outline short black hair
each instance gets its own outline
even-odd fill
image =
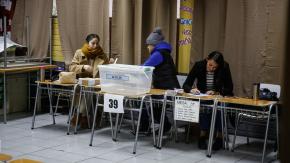
[[[97,38],[98,42],[100,41],[100,37],[96,34],[89,34],[88,36],[87,34],[86,40],[88,44],[92,39]]]
[[[209,60],[213,60],[217,63],[219,67],[224,65],[224,58],[221,52],[217,51],[214,51],[210,53],[207,58]]]

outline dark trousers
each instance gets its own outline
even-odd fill
[[[200,127],[201,130],[209,132],[210,127],[211,123],[212,113],[210,112],[205,111],[205,112],[200,113],[199,121]],[[220,111],[217,111],[216,120],[215,127],[216,131],[220,132],[222,131],[221,122],[221,115]]]

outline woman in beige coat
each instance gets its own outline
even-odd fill
[[[86,41],[81,49],[79,49],[76,51],[71,64],[69,67],[69,71],[74,72],[76,73],[78,77],[98,77],[98,65],[104,64],[108,64],[109,63],[109,59],[108,58],[99,44],[100,39],[98,35],[96,34],[90,34],[86,37]]]
[[[90,34],[86,37],[86,41],[84,44],[81,49],[76,50],[74,57],[73,57],[71,65],[69,66],[69,70],[70,72],[74,72],[76,73],[78,78],[92,77],[95,78],[99,76],[98,64],[99,65],[106,64],[110,63],[108,58],[99,44],[100,39],[98,35],[96,34]],[[80,109],[80,120],[81,128],[87,128],[87,122],[88,124],[87,118],[88,118],[85,113],[85,104],[84,99],[81,100]],[[71,123],[75,126],[76,124],[76,114],[72,119]]]

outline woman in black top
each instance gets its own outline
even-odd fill
[[[194,66],[190,72],[183,86],[184,92],[191,92],[195,94],[204,93],[211,95],[219,94],[225,96],[233,96],[233,86],[231,74],[230,69],[228,63],[224,61],[223,55],[217,51],[213,51],[215,52],[210,53],[207,58],[201,61],[196,62]],[[200,149],[206,149],[207,147],[206,142],[206,138],[207,132],[210,128],[211,114],[205,113],[201,113],[199,120],[201,131],[198,145]],[[217,115],[216,125],[217,131],[217,137],[214,143],[213,148],[214,150],[218,150],[222,147],[222,143],[221,124],[220,117],[221,116]],[[193,86],[196,81],[196,86]]]

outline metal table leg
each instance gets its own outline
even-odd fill
[[[54,125],[55,123],[55,119],[54,112],[52,106],[52,92],[50,91],[50,87],[51,86],[47,85],[48,96],[49,100],[50,113],[52,116],[52,120]]]
[[[4,95],[3,102],[3,112],[4,116],[3,119],[4,117],[3,121],[5,125],[7,122],[7,93],[6,78],[6,74],[4,71],[3,76],[3,97]]]
[[[224,102],[222,106],[224,106],[220,109],[222,109],[224,114],[224,118],[225,126],[224,125],[225,129],[224,127],[225,134],[224,132],[225,136],[224,134],[225,137],[225,140],[226,144],[225,145],[225,149],[229,149],[229,141],[228,136],[228,132],[227,128],[228,130],[227,119],[227,111],[225,105],[225,104]]]
[[[76,126],[75,124],[74,134],[77,134],[77,128],[79,119],[80,109],[82,96],[83,94],[82,93],[82,89],[84,88],[80,87],[80,93],[78,106],[77,111]]]
[[[34,107],[33,116],[31,129],[34,129],[35,119],[37,107],[38,97],[39,99],[39,93],[40,85],[41,84],[37,83],[37,89],[36,94]]]
[[[217,108],[217,104],[218,102],[216,98],[214,101],[214,103],[212,111],[211,127],[210,128],[209,140],[208,144],[207,157],[211,157],[212,151],[213,137],[214,137],[215,125],[216,116]]]
[[[164,124],[166,112],[167,98],[166,92],[164,96],[164,100],[163,102],[161,115],[160,122],[159,130],[158,139],[157,148],[160,149],[162,148],[162,140],[163,136]]]
[[[109,115],[111,129],[112,140],[114,141],[114,131],[112,119],[112,114],[110,112]]]
[[[71,118],[73,113],[74,107],[74,103],[76,94],[76,90],[78,86],[77,83],[74,87],[72,100],[71,103],[69,114],[68,118],[68,122],[67,135],[71,134],[70,133]]]
[[[152,99],[150,95],[149,99],[150,105],[151,119],[152,128],[153,138],[153,144],[155,148],[156,146],[156,141],[155,128],[154,117],[153,108]]]
[[[117,141],[117,136],[118,128],[119,114],[118,112],[116,116],[115,127],[114,132],[114,136],[113,140],[116,141]]]
[[[94,133],[95,127],[96,116],[98,111],[98,93],[96,96],[96,102],[94,114],[93,125],[92,124],[91,135],[90,144],[88,145],[92,146]]]
[[[269,109],[269,111],[267,120],[267,124],[266,129],[264,142],[263,149],[262,159],[261,162],[263,163],[265,158],[266,150],[268,135],[269,125],[270,121],[271,113],[273,106],[273,104],[272,104]]]
[[[138,119],[136,132],[134,145],[133,150],[133,154],[136,154],[136,150],[138,137],[140,124],[142,111],[144,100],[146,96],[143,96],[141,102],[140,106]]]
[[[90,128],[90,120],[89,116],[88,107],[86,95],[85,91],[84,93],[84,98],[85,106],[86,114],[87,118],[88,128]]]
[[[275,109],[276,108],[275,112],[276,110],[276,137],[277,141],[276,139],[277,143],[277,153],[276,157],[278,161],[279,157],[279,151],[280,153],[279,146],[279,115],[278,110],[278,106],[276,103],[275,107],[276,105]]]

